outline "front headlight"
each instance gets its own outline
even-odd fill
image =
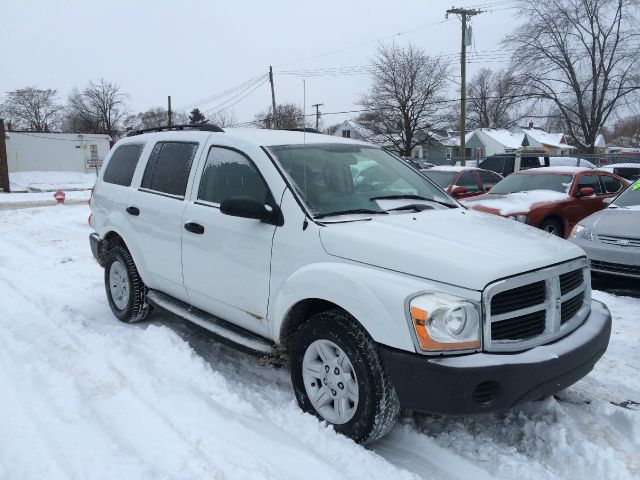
[[[413,298],[410,303],[410,312],[411,318],[419,344],[422,350],[431,352],[474,349],[480,347],[481,314],[480,307],[473,302],[443,293],[428,293]]]
[[[590,229],[582,225],[578,224],[571,230],[570,238],[577,238],[589,241],[593,241],[593,235]]]
[[[523,215],[521,214],[519,215],[511,215],[507,217],[509,218],[522,223],[526,223],[528,219],[527,215]]]

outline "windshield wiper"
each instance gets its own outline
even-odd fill
[[[346,210],[326,213],[314,216],[315,219],[322,218],[333,216],[345,215],[350,214],[387,214],[387,212],[383,210],[359,209],[349,209],[351,210]]]
[[[391,194],[393,195],[379,196],[372,197],[368,200],[375,201],[373,200],[388,199],[404,199],[425,200],[430,201],[432,200],[418,195],[412,194]]]
[[[413,204],[409,204],[394,208],[388,209],[387,212],[393,211],[410,210],[414,210],[418,212],[425,210],[432,209],[434,209],[434,207],[430,205],[423,204],[419,204],[411,203]]]
[[[379,196],[371,197],[369,200],[373,201],[378,200],[387,199],[391,200],[396,199],[402,199],[423,200],[436,203],[452,208],[457,208],[458,206],[454,204],[433,199],[426,198],[419,195],[409,194],[399,194],[395,195]],[[397,208],[392,210],[398,210]]]

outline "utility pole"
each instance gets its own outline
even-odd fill
[[[10,186],[8,170],[8,159],[6,151],[5,136],[5,132],[4,121],[0,118],[0,187],[4,192],[9,193],[10,191]]]
[[[269,66],[269,79],[271,87],[272,101],[272,123],[271,128],[273,129],[277,128],[276,111],[276,105],[274,85],[272,66]]]
[[[319,130],[319,118],[320,116],[319,107],[325,105],[321,103],[319,104],[315,104],[311,106],[316,108],[316,130]]]
[[[172,126],[172,113],[171,100],[171,96],[168,96],[168,126]]]
[[[482,10],[459,8],[447,9],[446,18],[451,14],[455,14],[459,16],[462,24],[461,47],[461,54],[460,58],[461,64],[461,109],[460,132],[460,151],[459,149],[460,164],[465,167],[466,147],[466,61],[466,48],[470,43],[471,36],[468,30],[467,21],[468,18],[482,13]]]

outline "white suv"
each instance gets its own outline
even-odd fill
[[[91,201],[92,251],[105,272],[106,295],[115,316],[126,323],[146,319],[154,305],[167,309],[246,349],[276,358],[288,358],[294,391],[301,408],[334,425],[335,430],[363,443],[381,437],[392,427],[401,407],[425,412],[462,414],[502,410],[558,392],[587,374],[607,348],[612,317],[604,305],[591,299],[590,274],[583,251],[570,243],[516,222],[466,209],[396,156],[366,143],[304,132],[202,127],[164,129],[132,135],[116,143],[100,173]]]

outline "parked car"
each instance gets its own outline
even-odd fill
[[[423,174],[432,180],[456,199],[468,198],[486,193],[497,183],[503,178],[494,172],[489,171],[476,168],[449,166],[437,166],[426,170],[422,170]]]
[[[634,181],[640,178],[640,162],[638,163],[625,163],[611,164],[600,167],[602,170],[610,172],[620,176],[630,181]]]
[[[480,168],[493,171],[505,177],[513,173],[533,168],[548,167],[563,167],[567,166],[571,167],[596,168],[596,165],[585,159],[574,157],[550,156],[542,152],[515,152],[511,153],[498,154],[488,157],[480,162],[478,166]]]
[[[572,230],[569,240],[584,249],[590,261],[592,271],[596,272],[640,279],[640,179],[610,203],[608,207],[580,221]]]
[[[434,165],[434,164],[422,159],[410,157],[403,157],[403,161],[404,160],[415,169],[420,170],[429,169],[436,165]]]
[[[164,308],[272,361],[288,361],[294,393],[300,407],[358,442],[373,441],[392,429],[401,407],[425,412],[463,414],[499,411],[561,391],[588,373],[607,348],[612,320],[606,305],[591,299],[588,262],[581,248],[525,226],[465,209],[428,179],[395,156],[364,142],[299,132],[250,129],[223,129],[207,125],[139,132],[118,142],[105,160],[92,195],[90,246],[104,273],[106,297],[113,314],[124,323],[146,320],[155,307]],[[374,177],[360,175],[374,164],[377,168]]]
[[[493,187],[489,193],[465,200],[465,204],[471,208],[485,212],[506,217],[544,230],[552,234],[562,237],[568,236],[574,226],[585,217],[603,208],[605,199],[614,197],[629,185],[624,179],[614,174],[603,171],[576,167],[543,167],[512,174]]]

